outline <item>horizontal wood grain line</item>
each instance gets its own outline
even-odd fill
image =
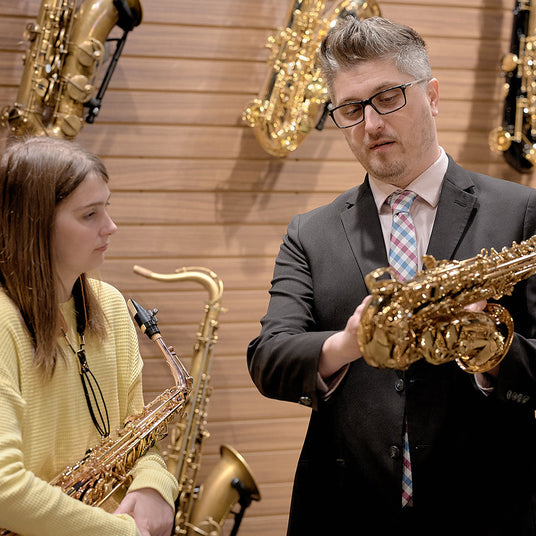
[[[208,128],[216,126],[244,126],[241,115],[254,97],[231,93],[195,93],[191,92],[111,90],[106,94],[98,120],[98,124],[122,123],[126,129],[132,123],[148,125],[201,126]],[[503,102],[499,100],[476,102],[469,102],[465,100],[449,100],[447,96],[440,99],[440,112],[437,122],[439,130],[486,131],[492,127],[492,118],[499,125],[499,115],[502,110]],[[0,107],[12,104],[16,99],[16,89],[4,91],[0,97]],[[325,124],[324,131],[336,129],[329,119]]]
[[[157,89],[166,91],[219,92],[258,95],[269,72],[265,61],[249,62],[243,59],[229,60],[206,59],[134,58],[122,55],[110,83],[110,88],[145,90]],[[484,65],[479,61],[475,43],[468,42],[459,44],[459,50],[451,50],[451,46],[444,43],[438,44],[438,54],[445,54],[432,62],[435,75],[441,82],[441,96],[454,99],[467,99],[468,95],[477,100],[485,95],[485,100],[498,100],[502,98],[498,64],[504,52],[496,55],[486,55],[487,60]],[[18,86],[22,77],[23,67],[20,55],[13,52],[0,52],[0,79],[4,85]]]
[[[92,151],[104,157],[115,156],[122,156],[134,158],[145,157],[203,157],[207,152],[216,157],[233,157],[239,160],[245,155],[265,158],[265,154],[250,127],[213,127],[207,130],[203,127],[178,127],[163,125],[155,126],[139,125],[128,128],[112,124],[102,128],[87,128],[82,130],[78,139]],[[313,131],[292,155],[296,158],[301,158],[323,160],[332,158],[353,161],[354,157],[344,139],[338,131],[328,130],[323,132]],[[466,154],[476,161],[479,154],[481,163],[498,160],[500,156],[491,154],[488,143],[488,131],[477,135],[468,132],[462,133],[455,131],[438,131],[439,141],[452,156],[459,161]],[[495,121],[490,121],[490,129],[497,125]]]
[[[203,9],[199,9],[199,0],[181,0],[181,9],[177,9],[176,0],[158,0],[158,2],[143,2],[143,24],[155,22],[196,25],[213,25],[217,23],[222,26],[256,26],[276,27],[282,25],[288,8],[287,4],[277,0],[265,0],[260,4],[246,0],[204,0]],[[377,5],[381,8],[384,16],[393,16],[393,9],[401,9],[419,6],[423,9],[440,7],[445,11],[456,9],[494,11],[499,10],[506,19],[512,10],[512,0],[443,0],[439,3],[429,0],[400,0],[395,3],[387,1],[376,0]],[[40,0],[26,0],[22,2],[13,2],[9,0],[0,0],[0,13],[11,16],[34,17],[39,10]],[[326,5],[326,11],[336,4],[340,0],[327,0]]]
[[[189,55],[201,58],[219,57],[223,59],[238,58],[267,59],[269,54],[266,45],[269,36],[274,34],[279,30],[265,27],[224,26],[217,24],[217,19],[201,28],[185,21],[160,21],[155,25],[148,19],[134,29],[126,43],[124,54],[141,57],[162,56],[176,57]],[[463,8],[453,7],[446,9],[443,5],[427,6],[406,4],[402,6],[390,5],[384,9],[384,16],[402,22],[412,24],[426,39],[433,38],[430,54],[434,53],[433,43],[440,39],[454,41],[470,40],[491,41],[487,44],[488,48],[495,47],[508,40],[511,32],[507,22],[501,11],[496,10],[484,12],[477,8]],[[27,20],[7,16],[6,20],[8,31],[0,37],[0,49],[19,43]],[[280,20],[273,20],[274,25],[283,26],[285,13],[283,9]]]

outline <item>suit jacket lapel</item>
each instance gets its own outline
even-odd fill
[[[361,272],[363,278],[370,272],[380,267],[388,266],[388,260],[380,223],[374,199],[366,178],[364,183],[358,188],[356,200],[348,200],[346,209],[341,214],[341,219],[346,235],[349,244]]]
[[[473,194],[474,184],[466,170],[455,163],[449,155],[449,165],[444,179],[435,220],[428,247],[427,253],[434,256],[436,260],[453,259],[476,204],[478,198]],[[346,209],[341,212],[341,219],[347,239],[363,278],[374,269],[388,266],[388,258],[375,202],[366,176],[365,182],[359,187],[355,198],[348,198]]]
[[[427,253],[434,256],[436,260],[453,259],[468,223],[470,217],[476,205],[477,197],[473,194],[474,184],[467,171],[456,164],[449,156],[449,165],[444,179],[435,220],[428,247]]]

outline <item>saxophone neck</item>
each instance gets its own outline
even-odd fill
[[[220,302],[223,292],[223,282],[219,276],[211,270],[203,267],[183,267],[178,269],[173,273],[158,273],[138,265],[134,265],[133,271],[138,274],[149,279],[160,281],[169,282],[194,281],[202,285],[207,291],[209,295],[209,302],[214,304]]]
[[[193,379],[190,375],[180,359],[178,357],[173,348],[174,347],[168,347],[164,342],[161,336],[159,334],[152,337],[153,342],[155,342],[161,351],[171,372],[175,382],[175,384],[179,389],[190,393],[193,385]]]
[[[157,309],[150,311],[144,308],[134,300],[129,299],[127,305],[141,331],[149,337],[160,349],[172,374],[177,387],[189,393],[192,387],[192,379],[181,361],[175,352],[172,347],[168,347],[164,342],[157,324],[158,322],[156,315]]]
[[[459,305],[465,305],[481,300],[498,299],[506,294],[510,294],[514,285],[536,273],[536,235],[520,243],[514,242],[510,248],[504,248],[500,251],[483,249],[477,256],[463,260],[446,260],[438,261],[431,255],[423,256],[424,270],[418,272],[413,279],[406,281],[397,281],[391,267],[380,268],[367,274],[365,281],[373,296],[381,296],[384,302],[398,296],[404,296],[403,301],[407,303],[416,303],[419,309],[428,303],[450,300],[454,301]]]

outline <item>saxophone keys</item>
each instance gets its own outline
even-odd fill
[[[513,72],[518,66],[520,62],[519,58],[516,54],[510,53],[505,55],[502,59],[501,64],[501,68],[503,72],[508,73]]]
[[[488,139],[490,149],[496,154],[501,154],[509,149],[511,145],[512,141],[512,135],[501,127],[497,127],[490,132]]]
[[[92,70],[96,69],[98,65],[104,57],[105,53],[104,45],[98,40],[94,38],[89,38],[77,46],[76,53],[77,59],[80,63],[82,65]]]

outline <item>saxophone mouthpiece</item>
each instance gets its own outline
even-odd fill
[[[157,325],[158,320],[156,317],[157,309],[150,311],[144,308],[132,299],[128,299],[127,304],[128,308],[142,332],[146,334],[151,340],[156,335],[160,335],[160,331]]]

